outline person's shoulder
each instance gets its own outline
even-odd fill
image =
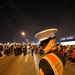
[[[63,53],[57,52],[53,53],[58,56],[61,61],[62,61],[63,65],[64,66],[66,62],[65,57],[61,54]]]
[[[42,58],[41,58],[40,62],[38,63],[42,65],[47,64],[47,60],[46,60]]]
[[[46,56],[42,57],[39,63],[39,67],[43,66],[44,67],[49,67],[50,65],[46,59],[43,58]]]
[[[39,64],[39,68],[43,68],[42,69],[45,74],[53,74],[53,71],[50,65],[46,59],[41,59]]]

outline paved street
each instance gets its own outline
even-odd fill
[[[25,56],[23,54],[16,56],[13,54],[14,55],[0,57],[0,75],[39,75],[39,69],[38,65],[40,60],[42,56],[41,56],[38,54],[34,54],[34,56],[31,55],[31,52],[29,53]],[[66,61],[66,64],[64,70],[64,75],[75,75],[75,64],[71,64],[71,63]]]

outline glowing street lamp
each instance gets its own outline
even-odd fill
[[[27,34],[25,32],[21,32],[21,35],[24,36]]]
[[[25,36],[25,32],[20,33],[24,36]]]
[[[21,32],[22,36],[25,36],[27,34],[25,32]],[[27,38],[26,41],[28,43],[29,43]]]

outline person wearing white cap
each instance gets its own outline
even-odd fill
[[[44,47],[43,48],[43,50],[46,55],[43,57],[42,58],[39,63],[39,67],[40,75],[63,75],[63,68],[65,65],[65,59],[63,55],[59,52],[58,53],[58,49],[56,43],[56,38],[55,33],[59,30],[56,28],[50,28],[52,29],[47,29],[40,32],[35,35],[35,39],[36,37],[40,42],[40,46]]]

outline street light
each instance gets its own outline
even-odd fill
[[[25,36],[25,32],[20,33],[24,36]]]
[[[25,32],[21,32],[22,36],[25,36],[27,34]],[[29,43],[28,39],[26,39],[26,42]]]
[[[25,36],[26,34],[23,30],[21,33],[22,36]]]
[[[20,35],[25,36],[26,35],[24,31],[20,33],[22,34]],[[14,43],[16,43],[16,36],[14,34]]]
[[[21,32],[22,36],[25,36],[27,34],[25,32]],[[26,41],[28,43],[29,43],[27,38]]]

